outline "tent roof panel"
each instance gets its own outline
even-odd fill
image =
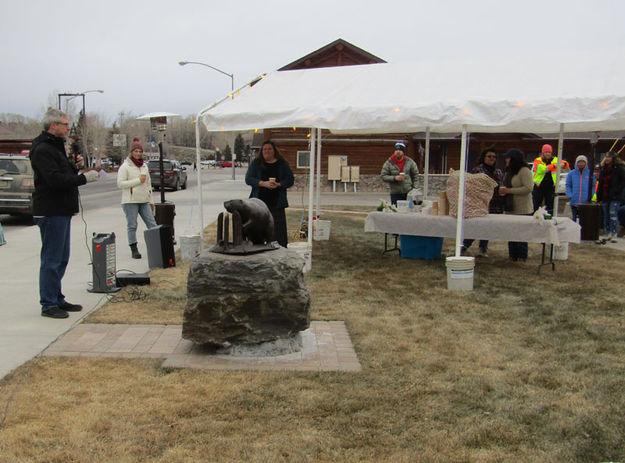
[[[580,63],[590,62],[587,56],[561,57],[557,60],[534,60],[530,63],[497,61],[493,63],[459,62],[380,64],[274,72],[270,73],[254,86],[243,89],[239,95],[220,104],[205,113],[201,118],[209,131],[288,127],[292,126],[325,128],[337,133],[376,133],[424,131],[428,126],[432,132],[459,132],[465,124],[470,132],[522,132],[549,133],[558,132],[560,123],[564,123],[566,132],[625,129],[625,82],[621,77],[625,72],[624,65],[617,59],[622,53],[603,58],[593,54],[593,62],[602,62],[602,73],[590,68],[580,71]]]

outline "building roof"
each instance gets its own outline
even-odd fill
[[[327,67],[382,63],[386,63],[386,61],[340,38],[322,47],[282,67],[278,71]]]

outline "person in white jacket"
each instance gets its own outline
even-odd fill
[[[130,154],[124,161],[118,170],[117,179],[117,185],[122,191],[121,205],[126,217],[128,241],[133,259],[138,259],[142,257],[138,250],[136,233],[137,227],[137,218],[139,214],[148,229],[157,227],[154,215],[154,203],[152,197],[152,187],[148,168],[143,159],[143,148],[139,139],[135,137],[132,142]]]

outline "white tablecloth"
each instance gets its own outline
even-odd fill
[[[512,241],[544,243],[558,245],[563,242],[580,243],[580,225],[567,218],[560,217],[549,220],[539,221],[531,216],[493,214],[482,217],[464,219],[464,238],[471,239],[482,239],[494,241]],[[365,226],[365,232],[378,232],[408,235],[456,238],[456,218],[449,216],[436,216],[410,213],[372,212],[367,215]]]

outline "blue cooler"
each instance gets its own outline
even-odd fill
[[[443,239],[442,237],[432,237],[408,235],[400,235],[400,253],[401,257],[408,258],[433,259],[437,259],[441,258]]]

